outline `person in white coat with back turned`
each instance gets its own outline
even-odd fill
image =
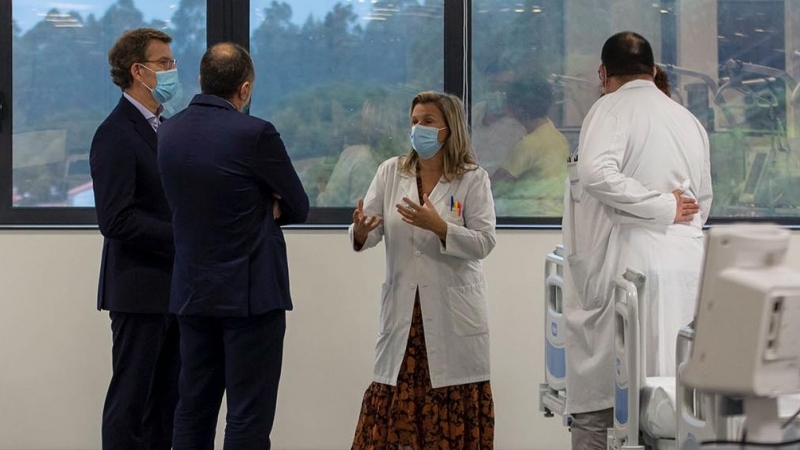
[[[373,381],[365,393],[352,449],[453,448],[469,450],[489,450],[493,448],[494,417],[491,391],[487,292],[481,262],[495,247],[495,213],[488,173],[477,165],[472,152],[462,103],[456,96],[432,92],[422,92],[413,99],[411,107],[411,149],[406,156],[391,158],[381,165],[365,197],[355,211],[349,233],[354,250],[361,251],[376,245],[385,237],[386,255],[386,278],[382,289],[380,321]]]
[[[702,227],[709,213],[712,196],[708,139],[705,130],[689,111],[660,92],[653,82],[655,67],[651,45],[641,36],[632,32],[621,32],[609,38],[603,46],[599,73],[605,95],[593,105],[582,125],[578,149],[569,158],[569,192],[565,193],[563,232],[567,262],[565,266],[564,312],[566,320],[567,390],[567,412],[572,415],[572,448],[581,449],[606,449],[606,429],[613,426],[614,378],[614,330],[613,281],[629,267],[642,271],[647,278],[644,298],[648,312],[648,375],[674,375],[676,337],[680,328],[691,321],[697,294],[703,253]]]

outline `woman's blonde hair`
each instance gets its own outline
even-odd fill
[[[443,157],[443,176],[447,181],[461,177],[466,173],[477,168],[477,161],[471,148],[471,143],[466,120],[466,116],[463,104],[459,98],[453,95],[431,91],[425,91],[416,95],[412,101],[409,116],[410,117],[416,105],[432,103],[437,107],[444,117],[445,123],[450,132],[442,145]],[[413,176],[419,157],[417,152],[412,148],[400,161],[400,170]]]

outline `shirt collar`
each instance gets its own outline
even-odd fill
[[[139,102],[126,92],[123,92],[123,96],[135,106],[142,114],[146,120],[152,124],[154,120],[160,121],[161,115],[164,109],[163,105],[159,105],[156,114],[153,113],[147,108]]]

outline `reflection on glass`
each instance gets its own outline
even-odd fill
[[[477,0],[473,4],[473,82],[472,133],[474,149],[480,163],[490,174],[498,216],[531,217],[560,217],[562,211],[564,179],[566,175],[566,161],[570,145],[563,129],[560,92],[549,81],[550,74],[561,74],[565,65],[564,40],[564,7],[561,1],[524,2]]]
[[[510,92],[515,83],[528,82],[530,91],[536,89],[537,80],[547,79],[555,100],[547,116],[573,149],[576,145],[582,120],[599,95],[597,75],[601,42],[616,32],[629,29],[641,33],[652,43],[658,61],[671,79],[673,99],[689,109],[706,127],[710,140],[715,197],[712,212],[713,217],[799,217],[800,211],[800,145],[797,134],[800,91],[796,78],[800,69],[800,35],[795,30],[800,22],[800,3],[780,0],[663,0],[649,3],[632,0],[593,1],[589,0],[520,2],[515,0],[473,0],[473,92],[472,125],[476,154],[493,176],[498,217],[559,217],[561,212],[552,207],[560,202],[563,185],[549,184],[544,169],[529,170],[530,159],[516,156],[558,154],[563,143],[552,135],[550,144],[541,140],[537,150],[531,143],[535,134],[528,125],[524,137],[520,137],[511,103],[515,100],[533,106],[537,99]],[[510,182],[505,178],[528,170],[530,179],[527,183]]]
[[[443,89],[443,0],[354,1],[346,0],[323,0],[312,2],[276,2],[269,0],[251,0],[251,23],[254,27],[251,37],[251,51],[256,67],[256,79],[251,113],[273,123],[281,134],[313,205],[320,207],[353,207],[366,192],[379,164],[392,156],[405,153],[409,146],[409,101],[418,91]],[[295,5],[301,11],[302,17],[294,13]]]
[[[673,86],[673,98],[694,113],[709,132],[715,196],[712,217],[800,217],[800,151],[798,114],[800,57],[800,4],[792,0],[657,0],[649,3],[636,0],[472,0],[472,132],[476,156],[493,177],[499,217],[559,216],[560,187],[547,181],[547,170],[532,162],[542,153],[558,155],[564,142],[551,132],[548,144],[519,116],[525,96],[509,94],[515,84],[546,79],[554,101],[546,117],[573,149],[577,144],[582,119],[598,96],[599,44],[616,31],[631,29],[649,39]],[[276,123],[316,206],[352,206],[376,163],[408,148],[407,100],[422,89],[442,90],[443,58],[443,0],[299,0],[291,1],[251,0],[251,51],[258,67],[252,113]],[[172,48],[179,63],[183,93],[173,107],[182,108],[197,90],[196,69],[205,46],[205,0],[103,0],[58,4],[43,0],[12,0],[13,150],[13,205],[18,206],[80,206],[91,204],[87,156],[92,133],[118,100],[119,90],[109,80],[106,53],[123,30],[146,25],[164,29],[174,38]],[[515,179],[502,180],[503,171]]]
[[[167,104],[167,114],[182,109],[199,89],[196,76],[200,58],[206,46],[206,0],[185,0],[177,3],[151,0],[97,0],[75,4],[63,3],[52,9],[53,2],[42,0],[12,0],[13,27],[12,32],[13,116],[12,160],[13,174],[13,205],[17,207],[93,206],[93,196],[89,171],[88,155],[92,137],[97,127],[119,101],[120,91],[111,81],[106,55],[113,43],[125,30],[144,26],[162,29],[173,38],[172,49],[183,70],[179,70],[181,90],[176,99]]]

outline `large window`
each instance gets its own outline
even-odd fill
[[[105,53],[124,29],[142,26],[160,27],[172,35],[183,88],[181,98],[169,106],[181,109],[197,90],[198,62],[208,43],[231,39],[249,47],[258,71],[251,113],[274,123],[283,136],[314,207],[311,219],[316,224],[347,224],[357,199],[364,195],[379,162],[408,150],[408,106],[413,95],[424,89],[446,90],[463,96],[469,109],[475,153],[491,176],[500,225],[559,225],[567,152],[576,146],[582,120],[600,93],[596,74],[601,43],[616,31],[635,30],[649,39],[672,84],[673,98],[697,116],[709,132],[715,197],[711,220],[774,220],[790,224],[800,224],[800,119],[794,110],[800,99],[800,33],[800,5],[790,0],[277,0],[97,0],[63,3],[46,0],[13,0],[0,3],[0,165],[0,224],[91,224],[94,219],[87,157],[91,136],[121,94],[110,82]]]
[[[277,2],[270,0],[251,0],[251,29],[250,47],[256,66],[257,77],[251,113],[273,122],[281,133],[318,215],[333,220],[347,220],[360,197],[364,196],[379,164],[390,157],[407,152],[409,127],[408,110],[412,97],[422,90],[443,90],[444,54],[443,50],[444,0],[430,0],[421,4],[415,0],[348,1],[344,0],[317,0],[313,2]]]
[[[714,194],[712,219],[766,219],[795,224],[800,215],[800,145],[797,116],[800,37],[797,33],[800,17],[797,2],[778,0],[665,0],[650,2],[631,0],[596,1],[592,0],[474,0],[472,8],[473,26],[472,73],[473,86],[472,127],[476,153],[494,179],[493,188],[499,216],[516,223],[557,221],[561,214],[566,152],[576,146],[581,122],[600,92],[597,77],[600,47],[607,37],[623,29],[641,32],[653,45],[657,60],[670,76],[674,100],[684,105],[705,125],[710,137]]]
[[[11,190],[2,193],[9,196],[11,211],[31,217],[29,223],[37,223],[39,217],[53,218],[52,211],[56,211],[76,222],[86,223],[86,219],[93,220],[91,209],[85,215],[63,210],[93,207],[93,195],[88,159],[92,137],[97,127],[119,101],[122,92],[110,80],[107,54],[114,41],[126,30],[145,26],[164,30],[174,39],[171,46],[178,63],[181,89],[177,98],[165,105],[167,116],[186,106],[193,95],[198,92],[197,67],[206,46],[206,0],[185,0],[173,2],[158,0],[95,0],[76,3],[62,3],[45,0],[12,0],[11,67],[13,81],[11,103]]]
[[[558,223],[561,215],[567,155],[576,138],[580,127],[563,120],[565,104],[562,97],[557,99],[555,93],[564,94],[555,77],[565,73],[565,33],[569,26],[565,19],[565,2],[561,0],[543,0],[532,2],[477,0],[473,2],[472,90],[474,99],[471,110],[473,147],[480,164],[490,174],[498,217],[512,223]],[[570,86],[570,90],[596,92],[596,82],[588,82]]]

